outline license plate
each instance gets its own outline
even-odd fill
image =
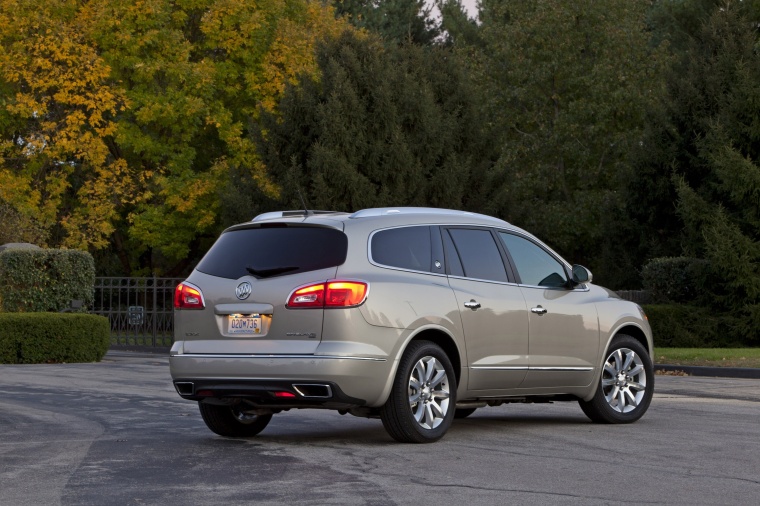
[[[256,335],[261,333],[261,326],[262,320],[260,315],[245,315],[241,316],[235,315],[228,315],[228,333],[238,335]]]

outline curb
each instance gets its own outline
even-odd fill
[[[710,377],[740,378],[747,379],[760,379],[760,368],[741,368],[719,367],[695,366],[667,365],[665,364],[654,364],[655,371],[681,371],[691,376]]]

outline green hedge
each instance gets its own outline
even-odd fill
[[[666,303],[688,303],[696,301],[705,294],[704,287],[708,284],[709,270],[709,264],[706,260],[686,257],[664,257],[651,259],[641,270],[643,287],[650,295],[655,302]]]
[[[82,312],[92,307],[94,299],[95,268],[92,256],[87,252],[72,250],[27,250],[11,249],[0,252],[0,312],[33,312],[60,311],[70,307],[71,299],[83,300]]]
[[[67,313],[0,313],[0,363],[13,364],[81,362],[93,362],[100,361],[110,346],[110,325],[107,318],[95,315]]]
[[[717,313],[712,309],[696,306],[677,304],[653,304],[643,306],[648,318],[653,334],[655,347],[700,348],[731,347],[740,347],[753,344],[742,338],[738,330],[740,319],[732,315],[723,313]]]

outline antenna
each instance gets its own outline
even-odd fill
[[[308,210],[307,206],[299,187],[297,185],[296,188],[299,198],[304,209],[304,212],[305,216],[309,216],[315,213],[312,213],[314,212]]]

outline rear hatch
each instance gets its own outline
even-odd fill
[[[347,250],[347,237],[339,228],[343,223],[336,221],[334,226],[311,225],[300,223],[281,223],[245,224],[226,230],[203,258],[186,282],[201,291],[203,309],[175,309],[175,341],[184,341],[183,353],[196,354],[313,354],[321,340],[324,308],[288,308],[287,301],[297,288],[334,278],[338,266],[345,262]]]

